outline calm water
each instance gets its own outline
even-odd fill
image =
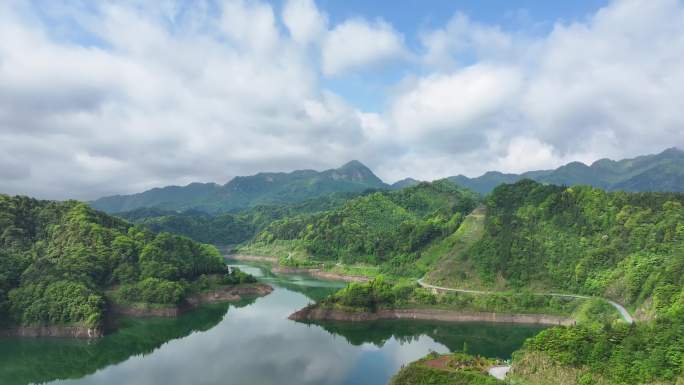
[[[274,292],[265,297],[232,305],[215,305],[203,307],[175,319],[121,319],[119,331],[99,340],[90,342],[58,339],[0,339],[0,385],[40,383],[61,384],[194,385],[265,384],[291,385],[324,384],[384,385],[401,366],[426,354],[431,350],[442,352],[467,348],[468,352],[506,359],[528,337],[537,333],[540,328],[517,325],[469,324],[452,324],[416,321],[387,321],[367,323],[327,323],[308,325],[287,320],[287,316],[299,308],[336,290],[345,284],[313,279],[303,275],[271,276],[258,267],[239,266],[275,287]]]

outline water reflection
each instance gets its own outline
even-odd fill
[[[526,339],[536,334],[544,328],[531,325],[478,323],[451,323],[435,321],[403,320],[386,320],[360,323],[326,321],[322,322],[318,321],[308,324],[320,326],[331,334],[340,336],[349,343],[356,346],[370,343],[378,347],[383,347],[389,340],[396,340],[403,344],[412,344],[422,336],[428,336],[433,340],[445,346],[451,351],[461,351],[465,348],[468,353],[481,355],[494,358],[507,359],[511,357],[512,352],[518,349]]]
[[[302,385],[346,385],[385,384],[401,365],[419,358],[431,350],[443,352],[461,349],[465,341],[471,352],[506,357],[519,346],[524,337],[537,331],[526,327],[499,325],[456,324],[404,321],[388,321],[368,323],[324,323],[317,325],[299,323],[286,319],[292,312],[344,285],[314,279],[305,275],[274,276],[265,270],[247,266],[241,267],[275,287],[274,293],[241,307],[211,306],[187,314],[175,320],[162,319],[132,320],[118,332],[93,343],[65,340],[0,340],[0,384],[17,385],[60,379],[52,384],[204,385],[257,384]]]
[[[150,354],[168,341],[211,329],[223,319],[229,308],[229,304],[219,304],[204,307],[174,319],[155,318],[145,319],[126,318],[118,320],[121,330],[96,341],[88,341],[69,339],[49,339],[8,338],[0,340],[0,384],[18,384],[41,383],[57,379],[78,378],[104,367],[122,362],[134,355],[144,356]],[[233,306],[247,306],[254,300],[242,302]]]

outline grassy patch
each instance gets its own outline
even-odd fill
[[[478,288],[483,287],[468,261],[466,255],[471,246],[479,240],[484,233],[484,223],[485,213],[483,208],[478,208],[466,217],[456,232],[427,248],[422,254],[417,264],[419,268],[428,271],[427,280],[431,283],[452,287],[463,287]]]
[[[478,356],[472,356],[460,353],[456,353],[445,355],[440,355],[433,352],[423,358],[404,367],[392,378],[390,385],[501,385],[506,383],[489,376],[487,373],[488,368],[496,364],[496,361]]]

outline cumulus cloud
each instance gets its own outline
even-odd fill
[[[322,38],[327,31],[327,16],[320,12],[313,0],[288,0],[284,7],[283,14],[283,22],[287,27],[293,39],[300,44],[306,45],[311,42],[317,41]]]
[[[425,48],[424,61],[430,66],[443,69],[453,68],[472,58],[485,57],[489,59],[510,57],[514,50],[523,49],[519,47],[521,36],[514,37],[504,31],[498,26],[492,26],[474,22],[465,14],[457,12],[444,27],[428,31],[424,31],[420,37],[421,42]]]
[[[519,73],[513,69],[483,64],[478,64],[446,74],[435,74],[419,79],[411,86],[397,96],[392,105],[391,120],[398,134],[407,140],[413,142],[427,140],[430,145],[435,143],[433,137],[443,141],[446,136],[455,139],[471,136],[480,136],[477,127],[485,127],[495,122],[488,122],[491,115],[504,110],[520,87]],[[450,147],[458,143],[450,143]]]
[[[337,26],[327,34],[322,49],[322,70],[325,75],[336,75],[346,71],[380,63],[395,58],[403,56],[405,53],[402,36],[383,20],[377,20],[373,22],[369,22],[363,19],[351,19]]]
[[[463,15],[457,14],[442,28],[422,33],[424,64],[435,71],[408,82],[409,86],[400,88],[386,117],[401,135],[412,141],[411,161],[424,164],[423,169],[430,170],[449,153],[453,170],[475,176],[489,169],[516,172],[532,169],[555,167],[572,160],[589,162],[604,157],[619,158],[660,151],[669,146],[684,146],[684,118],[677,113],[679,101],[684,98],[684,7],[677,0],[617,0],[582,22],[557,23],[547,35],[535,37],[473,22]],[[433,171],[428,176],[439,177]]]
[[[99,3],[51,3],[38,12],[30,3],[0,2],[0,191],[54,198],[95,198],[104,194],[137,192],[151,187],[200,181],[225,182],[233,176],[265,171],[331,167],[359,158],[390,182],[408,176],[426,180],[458,174],[476,175],[491,169],[511,171],[554,167],[571,160],[590,161],[606,156],[617,158],[658,151],[674,145],[684,147],[684,116],[680,113],[684,90],[684,6],[677,0],[617,0],[583,20],[559,22],[541,36],[481,23],[457,12],[446,24],[430,30],[399,31],[387,21],[357,17],[334,24],[312,0],[288,0],[279,13],[267,2],[230,0],[191,3],[165,2],[163,7],[137,2]],[[326,88],[328,78],[383,69],[378,64],[399,61],[405,76],[396,84],[387,84],[389,97],[379,103],[384,108],[367,112]],[[420,47],[406,48],[413,33]]]
[[[91,198],[114,192],[131,192],[159,185],[209,180],[223,182],[232,176],[255,172],[260,169],[289,169],[299,167],[327,167],[349,158],[346,143],[353,143],[360,127],[356,112],[343,101],[320,89],[314,69],[304,53],[287,47],[295,43],[280,33],[271,6],[258,2],[227,1],[217,15],[210,12],[192,15],[192,20],[178,20],[171,30],[159,16],[133,6],[102,4],[94,14],[84,10],[75,11],[85,20],[96,18],[97,22],[79,25],[102,44],[89,46],[76,42],[51,40],[48,25],[33,17],[24,17],[30,10],[21,5],[4,5],[0,15],[0,35],[11,38],[0,41],[0,145],[2,168],[13,170],[2,183],[2,191],[58,198]],[[330,160],[315,156],[320,150],[330,154]]]

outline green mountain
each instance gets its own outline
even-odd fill
[[[359,192],[369,189],[384,189],[388,187],[369,168],[357,161],[352,161],[340,167],[320,172],[312,170],[301,170],[288,173],[260,173],[252,176],[236,177],[223,186],[212,183],[195,183],[185,186],[172,186],[152,189],[141,193],[129,195],[119,195],[101,198],[90,203],[94,208],[111,213],[128,211],[143,207],[151,207],[169,210],[181,211],[192,209],[213,213],[234,211],[255,206],[294,203],[336,192]]]
[[[486,200],[486,212],[483,235],[470,249],[459,257],[463,263],[462,270],[474,273],[473,278],[482,285],[503,285],[507,287],[537,287],[611,298],[618,302],[638,308],[644,317],[655,317],[659,304],[668,307],[680,292],[684,294],[684,193],[641,193],[609,192],[588,186],[565,187],[541,184],[530,180],[524,180],[514,184],[498,186]],[[655,288],[668,284],[676,285],[678,291],[661,298]],[[472,283],[465,277],[461,277],[461,285]]]
[[[548,329],[526,343],[525,348],[513,357],[514,374],[523,382],[558,385],[575,384],[680,384],[684,379],[684,228],[684,193],[645,193],[609,192],[588,186],[562,187],[524,180],[514,184],[498,186],[486,199],[486,216],[470,226],[479,230],[466,232],[478,238],[454,245],[455,251],[445,253],[428,278],[430,282],[461,288],[519,289],[536,291],[577,293],[608,298],[624,305],[635,316],[637,323],[580,324],[574,327]],[[608,166],[622,169],[635,167],[618,162],[604,163]]]
[[[87,204],[75,201],[59,202],[35,200],[27,197],[0,195],[0,327],[21,325],[30,326],[78,324],[97,329],[102,327],[109,300],[104,292],[111,291],[118,298],[137,303],[176,305],[195,287],[193,282],[209,273],[231,281],[235,271],[229,271],[215,247],[195,242],[187,238],[166,233],[154,234],[143,228],[134,226],[120,219],[92,209]]]
[[[399,274],[416,273],[414,265],[422,250],[432,242],[454,232],[467,214],[480,203],[476,193],[458,187],[445,179],[430,183],[423,182],[415,186],[393,191],[377,192],[350,200],[339,208],[311,215],[301,215],[287,218],[273,222],[255,237],[251,246],[278,245],[279,241],[289,241],[302,248],[315,260],[339,261],[347,263],[366,263],[382,265],[385,271]]]
[[[497,186],[503,183],[513,183],[523,179],[530,179],[543,183],[568,186],[581,184],[589,185],[611,191],[623,191],[636,192],[659,191],[684,192],[684,152],[675,148],[670,148],[659,154],[642,156],[631,159],[616,161],[605,159],[598,160],[589,166],[579,162],[573,162],[553,170],[528,171],[522,174],[506,174],[498,172],[488,172],[479,177],[471,178],[461,175],[447,178],[460,185],[469,188],[483,195],[488,194]]]
[[[179,212],[154,208],[141,208],[114,215],[133,223],[142,225],[154,232],[167,232],[187,236],[197,241],[222,246],[234,245],[247,241],[271,222],[291,216],[314,213],[334,209],[341,206],[349,200],[364,194],[353,192],[338,192],[296,203],[280,205],[263,205],[254,207],[235,213],[222,213],[214,215],[198,210],[190,210]]]
[[[390,185],[390,189],[392,190],[396,190],[403,189],[403,188],[415,186],[421,183],[421,181],[411,178],[407,178],[400,180]]]

